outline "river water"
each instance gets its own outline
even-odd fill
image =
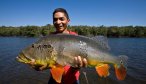
[[[86,71],[86,76],[81,72],[80,79],[80,83],[83,84],[87,84],[88,81],[89,83],[90,84],[146,84],[146,38],[108,38],[109,45],[111,49],[110,52],[111,52],[118,56],[119,55],[126,55],[128,56],[128,60],[127,65],[128,63],[127,71],[127,75],[125,80],[121,81],[117,80],[115,76],[114,70],[111,66],[109,77],[104,78],[100,78],[96,73],[94,68],[90,68],[82,69],[80,70],[82,71]],[[0,37],[0,84],[47,84],[48,80],[49,80],[50,76],[49,70],[41,71],[36,71],[28,66],[28,65],[23,64],[16,61],[15,58],[22,49],[23,49],[30,44],[36,41],[37,39],[38,38],[33,38],[13,37]],[[87,76],[87,81],[86,79]]]

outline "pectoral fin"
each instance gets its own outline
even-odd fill
[[[126,76],[126,68],[122,65],[119,67],[115,65],[115,70],[116,76],[118,80],[124,80]]]
[[[64,68],[62,67],[53,67],[55,68],[51,68],[50,71],[54,80],[58,83],[61,83],[63,72],[64,74]]]
[[[108,64],[100,64],[95,67],[97,72],[100,77],[107,77],[109,74],[109,68],[110,68]]]

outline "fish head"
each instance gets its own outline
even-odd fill
[[[32,62],[30,61],[35,60],[35,65],[39,66],[38,65],[42,66],[40,65],[46,65],[47,63],[48,68],[53,66],[55,64],[56,58],[56,54],[57,54],[55,50],[51,44],[47,43],[48,44],[42,43],[33,43],[33,44],[27,47],[19,53],[20,54],[16,57],[17,61],[21,62],[26,64]]]
[[[24,63],[30,63],[33,58],[34,60],[33,54],[35,53],[33,51],[35,50],[29,46],[29,47],[26,48],[20,52],[16,58],[17,61]]]

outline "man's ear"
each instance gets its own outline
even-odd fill
[[[70,19],[68,19],[68,24],[70,21]]]

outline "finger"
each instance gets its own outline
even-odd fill
[[[82,67],[83,65],[82,60],[80,56],[77,57],[78,64],[78,68]]]
[[[78,67],[78,64],[77,57],[74,57],[74,61],[75,67]]]
[[[35,59],[31,59],[31,61],[27,64],[31,65],[35,65]]]
[[[83,67],[87,67],[87,63],[88,65],[86,58],[83,58]]]
[[[47,64],[45,64],[39,68],[39,70],[43,70],[47,68]]]

